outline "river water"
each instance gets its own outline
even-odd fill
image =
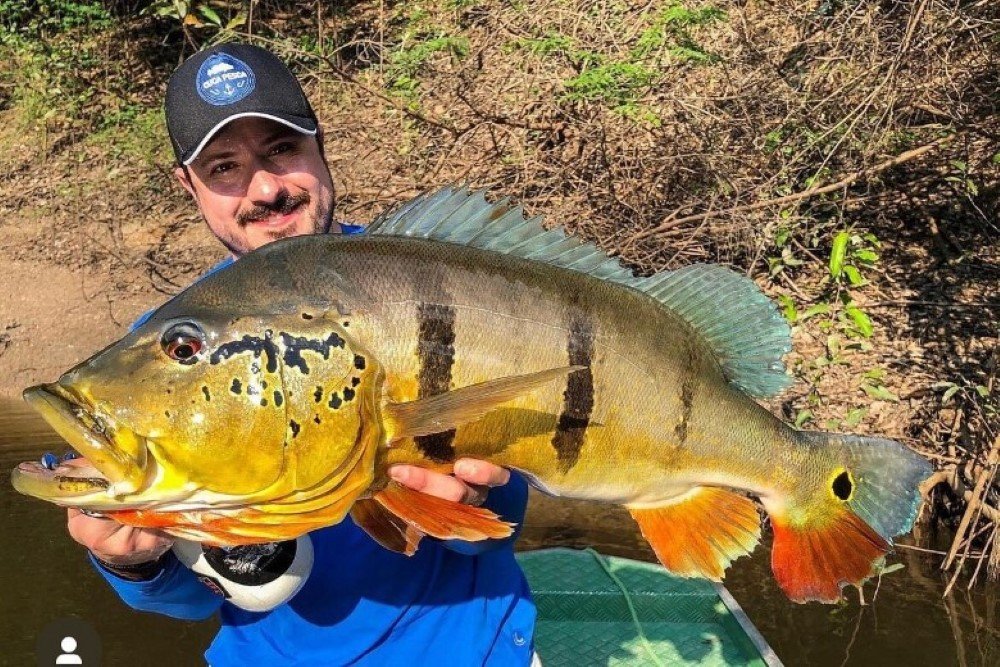
[[[86,562],[82,549],[65,534],[64,513],[50,504],[18,496],[8,482],[10,470],[23,460],[34,459],[48,449],[61,453],[65,448],[57,436],[20,402],[0,402],[0,564],[0,665],[35,665],[35,639],[48,622],[73,615],[91,622],[102,641],[105,665],[171,666],[197,664],[216,630],[216,621],[193,623],[134,612],[123,605]],[[766,547],[759,547],[752,558],[739,560],[730,571],[725,583],[781,659],[789,666],[898,665],[913,667],[924,665],[1000,665],[1000,595],[996,584],[981,585],[970,593],[960,584],[948,598],[941,597],[946,583],[935,567],[935,561],[913,551],[900,549],[894,558],[907,566],[882,578],[876,600],[871,599],[874,587],[866,588],[867,606],[859,606],[856,594],[843,606],[797,605],[788,602],[775,585],[769,571]],[[628,514],[619,508],[537,496],[532,497],[519,548],[524,550],[552,546],[593,547],[604,553],[652,561],[653,557]]]

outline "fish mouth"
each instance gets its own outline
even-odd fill
[[[12,485],[21,493],[56,502],[65,501],[83,501],[97,494],[104,501],[134,492],[143,487],[147,474],[148,451],[144,439],[129,430],[113,424],[70,389],[60,384],[48,384],[31,387],[23,392],[24,398],[49,424],[54,430],[88,461],[90,465],[81,465],[77,462],[64,462],[51,469],[37,462],[21,463],[12,473]]]

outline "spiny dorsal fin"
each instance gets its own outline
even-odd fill
[[[473,192],[464,186],[451,186],[419,196],[376,220],[366,229],[366,233],[434,239],[535,260],[627,284],[634,279],[632,272],[595,245],[568,235],[560,228],[544,229],[541,216],[526,219],[521,206],[512,204],[507,197],[493,204],[486,201],[483,190]]]
[[[488,203],[482,190],[474,192],[463,186],[450,186],[418,197],[375,220],[366,230],[367,234],[401,236],[438,240],[497,252],[573,270],[639,290],[658,300],[682,317],[704,337],[715,354],[728,380],[751,395],[764,397],[776,394],[791,383],[780,358],[791,349],[789,327],[774,305],[751,280],[719,265],[693,265],[674,272],[662,272],[647,278],[638,278],[618,261],[593,244],[566,234],[561,228],[544,229],[541,216],[526,219],[521,208],[506,198],[494,204]]]

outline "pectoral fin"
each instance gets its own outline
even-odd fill
[[[579,366],[566,366],[524,375],[504,377],[456,389],[448,392],[403,403],[389,403],[384,408],[390,442],[401,438],[428,435],[445,431],[478,419],[502,404],[585,367]]]
[[[385,510],[409,526],[423,534],[440,539],[458,539],[468,541],[478,541],[486,539],[505,538],[512,534],[513,526],[489,510],[450,501],[416,491],[392,482],[381,491],[373,496],[373,500]]]
[[[394,514],[390,512],[379,502],[369,499],[365,499],[354,502],[351,512],[351,516],[355,523],[371,536],[374,540],[387,549],[410,556],[415,553],[423,534]]]
[[[677,575],[687,577],[701,577],[720,582],[726,569],[732,561],[752,551],[760,538],[760,519],[755,505],[750,499],[728,490],[709,487],[696,487],[669,504],[648,509],[628,509],[640,527],[641,531],[666,569]]]

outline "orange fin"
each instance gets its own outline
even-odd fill
[[[392,482],[372,498],[386,510],[423,534],[441,539],[457,539],[471,541],[509,537],[513,531],[513,525],[501,520],[489,510],[450,501],[416,491]]]
[[[570,373],[585,368],[581,366],[566,366],[523,375],[498,378],[412,401],[386,404],[383,409],[391,430],[390,441],[406,437],[429,435],[445,431],[478,419],[505,403],[555,380],[563,378]]]
[[[351,510],[351,516],[355,523],[371,536],[374,540],[387,549],[410,556],[415,553],[423,536],[418,530],[387,510],[379,502],[369,499],[364,499],[355,502]]]
[[[795,526],[772,514],[774,540],[772,550],[772,568],[778,583],[790,599],[797,602],[819,601],[829,603],[841,600],[841,585],[850,584],[860,586],[869,578],[878,573],[878,567],[891,545],[849,509],[837,507],[823,517],[801,526]]]
[[[699,577],[721,582],[725,570],[732,561],[753,551],[760,537],[760,517],[752,500],[735,492],[713,487],[696,487],[668,504],[648,509],[628,509],[663,566],[674,574],[685,577]]]

